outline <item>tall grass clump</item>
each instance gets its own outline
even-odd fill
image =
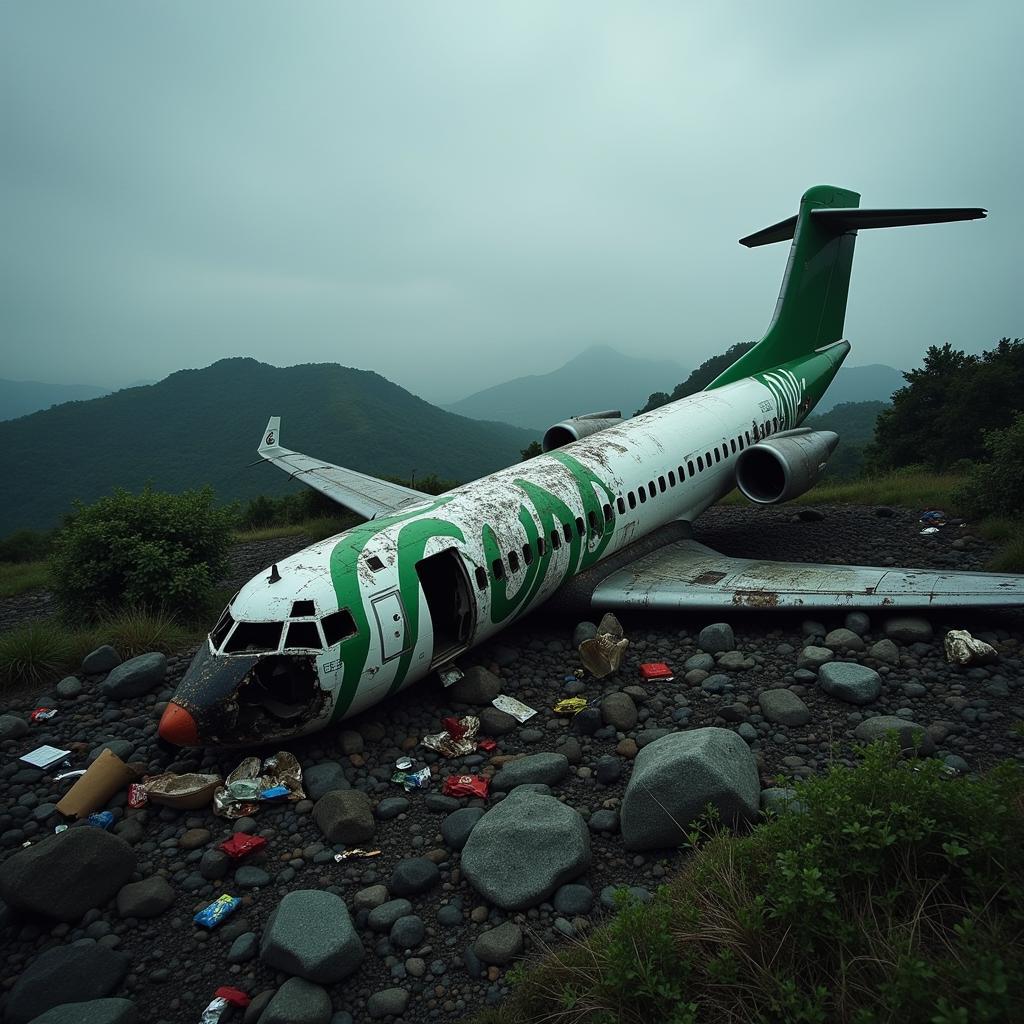
[[[796,786],[802,808],[768,820],[737,839],[713,825],[691,833],[694,852],[681,874],[646,905],[626,902],[611,923],[529,968],[516,971],[511,994],[501,1007],[478,1015],[476,1024],[646,1024],[655,1021],[677,1024],[832,1024],[968,1024],[1019,1020],[1024,988],[1024,778],[1018,766],[1005,766],[980,779],[950,778],[939,761],[901,760],[895,742],[883,742],[868,748],[856,769],[840,767]]]
[[[43,561],[35,562],[0,562],[0,598],[13,596],[35,588],[46,586],[50,581],[49,567],[47,562]]]
[[[66,671],[74,662],[77,646],[67,630],[57,621],[48,619],[31,621],[0,634],[0,683],[7,684],[22,682],[37,685]]]

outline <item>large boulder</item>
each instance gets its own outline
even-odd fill
[[[519,785],[535,783],[554,785],[561,781],[569,771],[569,763],[565,755],[557,753],[539,753],[534,755],[530,755],[508,763],[495,775],[491,783],[491,789],[497,791],[511,790]]]
[[[127,884],[118,892],[117,899],[118,912],[121,917],[152,918],[162,913],[174,903],[176,893],[173,888],[163,876],[155,875],[141,881]]]
[[[744,740],[731,730],[710,727],[668,735],[644,747],[637,756],[621,807],[621,828],[626,848],[632,850],[677,846],[683,841],[689,824],[700,816],[709,802],[717,809],[723,821],[733,825],[740,820],[753,820],[759,812],[760,783],[754,757]]]
[[[446,689],[445,695],[453,701],[478,706],[490,705],[494,698],[501,693],[501,682],[498,677],[482,666],[472,666],[467,668],[462,678]]]
[[[167,664],[165,654],[153,652],[133,658],[114,667],[99,686],[99,691],[103,696],[117,700],[137,697],[146,694],[161,684],[165,680]]]
[[[87,910],[103,906],[130,879],[136,865],[136,853],[124,840],[99,828],[79,827],[51,836],[15,854],[6,861],[0,874],[0,895],[7,904],[21,911],[67,922],[77,922]]]
[[[916,723],[896,716],[880,715],[865,720],[858,725],[854,731],[855,737],[865,743],[871,743],[886,736],[892,732],[896,733],[902,752],[907,753],[915,752],[920,756],[929,756],[935,752],[936,746],[934,739],[924,728]]]
[[[483,816],[472,831],[462,853],[461,865],[464,873],[475,889],[488,900],[506,910],[516,910],[532,907],[547,899],[558,887],[585,872],[590,866],[591,854],[589,832],[580,814],[553,797],[523,789],[516,789]]]
[[[329,842],[350,845],[368,841],[374,836],[375,826],[371,803],[366,794],[359,790],[332,790],[318,800],[313,809],[314,820]]]
[[[338,790],[347,790],[351,788],[345,776],[344,768],[339,762],[326,762],[303,769],[303,787],[309,799],[317,801],[330,792]]]
[[[289,978],[274,994],[269,1003],[258,1018],[261,1024],[328,1024],[332,1014],[332,1005],[330,997],[326,990],[301,978]]]
[[[823,691],[831,696],[849,703],[864,705],[872,702],[880,695],[882,685],[880,675],[869,667],[850,662],[831,662],[821,666],[818,673],[818,684]]]
[[[712,654],[734,650],[736,646],[734,632],[730,624],[724,623],[714,623],[703,628],[699,633],[697,646],[701,651]]]
[[[46,1011],[66,1003],[77,1003],[107,996],[117,988],[129,970],[128,956],[97,944],[58,946],[45,951],[29,963],[13,986],[8,997],[4,1019],[7,1024],[27,1024]]]
[[[31,1024],[138,1024],[139,1016],[134,1004],[130,1000],[121,998],[103,998],[81,1002],[68,1003],[52,1008],[32,1020]]]
[[[97,675],[110,672],[121,663],[121,659],[116,650],[111,645],[103,645],[86,655],[81,664],[81,671],[86,675]]]
[[[320,984],[331,984],[342,980],[357,969],[364,956],[364,949],[344,902],[338,895],[322,890],[297,890],[286,894],[268,920],[261,939],[260,958],[269,967]]]
[[[789,689],[780,688],[764,690],[757,700],[766,719],[770,722],[792,727],[796,727],[806,724],[810,719],[810,712],[803,700]]]

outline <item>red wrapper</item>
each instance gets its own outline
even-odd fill
[[[496,741],[492,738],[484,738],[479,741],[477,745],[478,749],[487,752],[495,750],[497,746]]]
[[[248,835],[244,833],[235,833],[227,840],[219,844],[219,849],[224,852],[233,860],[238,860],[263,848],[267,842],[265,838],[258,836]]]
[[[639,669],[641,677],[646,680],[659,679],[668,679],[673,678],[673,672],[666,663],[646,663],[640,665]]]
[[[459,720],[453,717],[446,717],[441,720],[442,728],[447,732],[452,740],[460,740],[466,730]]]
[[[227,986],[222,986],[215,991],[214,997],[223,999],[232,1005],[241,1008],[247,1007],[251,1001],[249,996],[243,991]]]
[[[489,790],[489,780],[477,775],[462,775],[460,776],[449,776],[444,782],[442,791],[444,795],[453,796],[466,796],[486,798]]]
[[[57,710],[52,708],[42,707],[36,707],[30,714],[30,720],[34,723],[49,720],[57,715]]]
[[[137,783],[131,783],[128,788],[128,806],[135,809],[145,806],[148,802],[148,795],[144,786]]]

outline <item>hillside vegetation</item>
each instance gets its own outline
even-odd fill
[[[375,373],[326,363],[279,368],[249,359],[225,359],[203,369],[178,371],[155,385],[128,389],[89,401],[69,403],[0,424],[0,477],[8,483],[0,510],[0,537],[23,526],[39,529],[54,525],[77,498],[89,503],[118,487],[137,490],[149,483],[157,490],[175,492],[211,484],[220,502],[297,490],[300,486],[271,466],[249,467],[269,415],[282,415],[284,445],[369,474],[403,476],[427,473],[468,481],[516,461],[535,433],[504,424],[470,420],[436,408]]]

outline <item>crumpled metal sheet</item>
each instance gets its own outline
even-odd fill
[[[944,645],[946,656],[948,662],[962,666],[992,662],[998,658],[998,653],[990,644],[973,637],[967,630],[951,630],[945,636]]]
[[[578,651],[581,661],[588,672],[596,678],[602,678],[615,672],[620,668],[625,652],[629,645],[628,639],[624,638],[617,639],[610,633],[599,633],[596,637],[583,641],[579,646]]]
[[[169,772],[145,778],[142,785],[148,801],[157,804],[182,809],[199,809],[209,804],[215,792],[222,783],[220,775],[191,773],[177,774]]]
[[[287,788],[287,801],[297,801],[305,798],[302,782],[302,769],[296,757],[289,752],[281,751],[261,762],[257,757],[247,757],[224,779],[224,785],[216,790],[213,796],[214,812],[220,816],[231,818],[250,816],[258,811],[260,806],[259,796],[261,792],[281,786]]]
[[[480,720],[474,716],[465,716],[457,722],[461,728],[461,735],[456,737],[448,730],[422,737],[421,744],[449,758],[466,755],[476,751],[476,736],[480,726]]]

